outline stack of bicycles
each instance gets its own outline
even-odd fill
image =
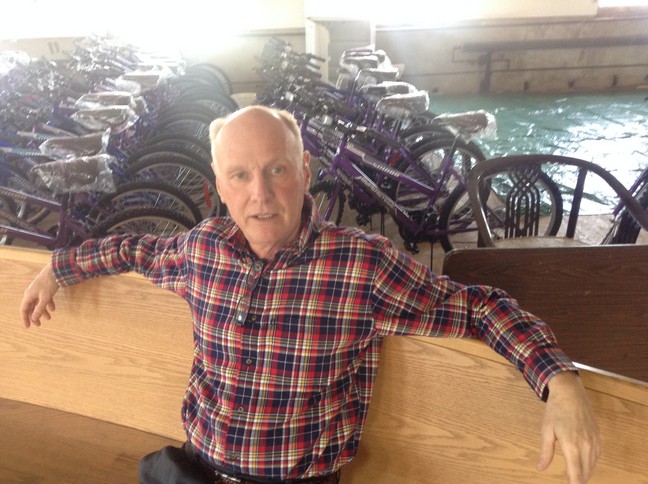
[[[223,214],[226,208],[219,201],[210,164],[208,125],[215,118],[236,110],[238,106],[231,97],[231,83],[224,72],[210,64],[185,65],[182,59],[164,59],[143,53],[130,46],[99,38],[88,38],[78,42],[65,63],[29,59],[19,53],[3,53],[0,57],[0,101],[3,105],[0,121],[0,242],[5,244],[18,240],[50,248],[74,244],[90,237],[127,232],[169,234],[190,228],[205,217]]]
[[[324,82],[320,71],[324,60],[313,55],[297,52],[287,43],[273,38],[264,47],[258,72],[267,84],[258,97],[261,103],[282,108],[292,112],[300,123],[305,146],[320,162],[311,190],[324,220],[341,223],[345,206],[354,209],[358,225],[371,224],[375,216],[379,216],[381,233],[385,233],[385,216],[389,215],[395,223],[407,249],[416,254],[420,243],[440,243],[445,251],[479,246],[478,232],[467,192],[466,175],[473,166],[485,158],[475,140],[477,136],[492,135],[495,130],[495,117],[483,111],[439,115],[429,112],[428,93],[400,80],[399,70],[393,65],[385,52],[368,47],[347,50],[341,55],[336,83]],[[641,228],[622,204],[614,208],[611,218],[612,227],[601,244],[637,243]],[[550,176],[542,173],[538,181],[545,212],[554,214],[562,213],[563,195],[569,197]],[[493,225],[504,224],[503,190],[490,181],[482,187],[492,195],[484,209]],[[643,207],[648,210],[648,167],[638,177],[629,190]],[[556,235],[563,217],[558,216],[546,235]]]
[[[385,214],[392,217],[408,250],[416,253],[421,242],[440,242],[445,250],[477,243],[477,234],[466,190],[466,174],[474,164],[484,159],[484,155],[473,139],[477,135],[494,132],[494,116],[482,111],[447,115],[430,114],[428,93],[399,80],[399,70],[392,65],[386,53],[369,47],[345,51],[340,60],[340,73],[335,84],[322,81],[320,70],[323,59],[294,51],[289,44],[274,38],[264,48],[258,73],[266,82],[266,89],[258,96],[261,103],[290,110],[300,122],[305,146],[321,163],[311,189],[324,219],[340,224],[346,204],[355,211],[357,224],[370,224],[375,216],[380,217],[380,229],[384,234]]]

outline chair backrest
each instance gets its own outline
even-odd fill
[[[622,203],[643,229],[648,230],[648,214],[616,177],[599,165],[578,158],[556,155],[531,154],[527,155],[512,155],[485,160],[473,167],[468,176],[468,191],[479,234],[481,246],[558,245],[575,242],[597,245],[603,240],[610,214],[617,203]],[[537,237],[532,240],[522,238]]]

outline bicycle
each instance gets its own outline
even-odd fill
[[[110,166],[111,176],[119,182],[109,193],[93,197],[93,208],[87,216],[96,224],[107,214],[115,213],[125,208],[144,207],[159,207],[174,211],[198,223],[203,217],[198,207],[188,194],[173,185],[157,180],[132,180],[127,177],[115,158],[105,154],[109,132],[81,136],[54,137],[39,133],[28,133],[16,132],[14,136],[20,140],[24,138],[31,140],[43,140],[36,149],[17,148],[4,146],[0,147],[0,184],[12,188],[18,188],[33,194],[48,197],[52,193],[28,173],[43,170],[54,160],[61,160],[69,158],[95,157],[104,156],[106,164]],[[22,215],[33,221],[44,218],[49,212],[42,207],[39,211]]]
[[[641,227],[627,210],[621,202],[613,208],[612,217],[612,226],[603,239],[601,244],[635,244],[639,237],[641,231]],[[629,189],[630,192],[645,210],[648,211],[648,166],[640,174]]]
[[[446,251],[454,249],[451,234],[462,233],[466,228],[458,225],[456,211],[464,209],[449,203],[449,196],[459,190],[466,192],[464,165],[456,166],[453,151],[448,155],[427,164],[403,145],[378,137],[379,141],[390,143],[390,148],[381,154],[388,153],[388,158],[379,158],[375,149],[376,133],[361,126],[346,123],[337,125],[327,130],[320,127],[317,131],[320,136],[331,129],[342,131],[339,144],[327,153],[334,153],[324,164],[310,190],[324,219],[339,224],[342,219],[345,203],[358,212],[357,222],[361,225],[368,223],[373,215],[380,214],[380,231],[384,234],[384,215],[389,214],[396,223],[407,250],[417,254],[419,243],[440,241]],[[476,113],[470,113],[463,116],[458,115],[447,121],[456,129],[456,139],[473,137],[488,124],[482,119],[475,125]],[[385,98],[379,103],[378,110],[396,106],[401,110],[406,108],[396,99]],[[369,133],[369,141],[364,137]]]
[[[85,183],[88,177],[95,179],[93,186],[101,185],[101,169],[84,158],[65,160],[66,180],[56,180],[61,183],[61,199],[36,195],[18,189],[0,186],[0,242],[4,244],[12,243],[14,238],[51,249],[77,244],[86,239],[118,233],[153,233],[163,235],[169,235],[188,230],[194,225],[192,221],[172,211],[162,208],[146,208],[126,209],[114,214],[108,214],[102,222],[94,226],[89,221],[87,207],[93,206],[88,192],[80,190],[86,185],[78,185],[79,181]],[[42,228],[37,221],[24,218],[21,212],[26,206],[45,210],[57,216],[51,227]]]

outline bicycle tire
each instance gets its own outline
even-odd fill
[[[411,152],[417,166],[413,166],[409,163],[401,163],[399,169],[409,176],[434,188],[444,178],[443,182],[433,200],[427,195],[420,192],[412,191],[407,185],[400,183],[396,186],[395,193],[396,201],[412,210],[425,210],[431,207],[432,200],[437,209],[441,208],[451,193],[459,186],[464,185],[468,171],[477,163],[485,158],[483,153],[469,144],[458,140],[446,138],[441,138],[426,143]],[[445,157],[451,155],[453,159],[453,165],[456,175],[442,172]],[[419,172],[421,167],[425,173]]]
[[[100,197],[96,202],[96,206],[91,209],[88,215],[88,219],[93,220],[94,224],[100,223],[101,218],[107,216],[104,214],[112,214],[135,208],[165,208],[188,218],[196,224],[202,220],[202,214],[199,208],[193,200],[183,192],[171,185],[165,183],[146,181],[131,181],[117,185],[117,191]]]
[[[209,63],[204,62],[200,63],[192,64],[185,68],[185,73],[200,76],[205,76],[209,79],[220,85],[225,94],[230,95],[233,93],[233,88],[231,79],[223,69],[216,65]]]
[[[481,149],[474,143],[468,143],[454,138],[442,137],[419,145],[416,149],[412,150],[412,154],[416,159],[420,159],[424,157],[429,153],[438,153],[443,152],[443,155],[447,155],[451,149],[454,149],[454,167],[465,177],[472,167],[479,162],[485,160],[485,156]],[[438,169],[438,163],[443,160],[441,159],[432,164],[434,169]]]
[[[478,248],[478,232],[467,190],[460,185],[450,194],[440,212],[439,219],[439,228],[443,231],[443,235],[439,238],[442,246],[446,252],[456,249],[465,248]],[[563,198],[558,186],[546,173],[540,173],[537,183],[543,186],[541,190],[544,194],[546,210],[550,215],[542,221],[540,236],[555,236],[560,229],[563,217]],[[482,197],[487,203],[490,220],[501,217],[502,206],[501,201],[497,195],[491,188],[491,182],[487,180],[483,188],[485,192]],[[493,223],[495,233],[498,227]]]
[[[219,110],[210,108],[210,107],[198,102],[187,102],[189,103],[175,104],[167,106],[161,109],[159,115],[159,120],[162,121],[169,117],[189,115],[196,115],[210,121],[229,113],[224,113]]]
[[[309,191],[315,202],[315,204],[323,220],[331,221],[336,225],[340,225],[343,217],[346,198],[342,191],[339,192],[338,199],[332,207],[329,207],[335,186],[335,182],[332,180],[324,180],[314,184]]]
[[[467,168],[484,159],[484,155],[479,151],[475,151],[468,144],[453,140],[444,138],[428,142],[412,153],[413,163],[406,161],[400,163],[398,169],[408,176],[433,188],[445,177],[444,185],[440,186],[434,198],[407,185],[399,182],[396,186],[394,192],[394,198],[398,204],[411,211],[425,211],[434,206],[439,209],[456,187],[463,184],[467,172]],[[449,155],[450,150],[454,150],[452,155],[454,160],[453,165],[459,174],[460,179],[442,172],[445,157]]]
[[[635,244],[641,231],[641,227],[627,210],[623,209],[619,215],[619,221],[610,243],[615,244]],[[644,210],[648,210],[648,181],[645,181],[642,187],[639,188],[635,197]]]
[[[25,170],[17,166],[7,164],[3,167],[4,175],[3,183],[5,187],[16,189],[34,195],[46,198],[54,198],[52,192],[48,189],[37,179],[30,177]],[[52,213],[50,209],[44,207],[34,206],[27,201],[18,201],[9,199],[6,206],[11,209],[15,215],[29,223],[37,224],[41,222]]]
[[[214,118],[212,114],[207,115],[206,113],[195,111],[187,110],[185,111],[180,111],[162,114],[159,115],[154,127],[153,130],[158,130],[164,132],[161,128],[169,124],[179,121],[183,121],[190,120],[209,125]],[[211,113],[211,110],[205,110]]]
[[[154,132],[160,135],[166,135],[175,136],[173,135],[187,136],[196,139],[202,145],[207,145],[210,143],[209,136],[209,123],[203,121],[192,119],[177,119],[159,123],[155,128]]]
[[[162,181],[178,188],[190,197],[196,203],[200,210],[203,218],[214,216],[224,215],[226,210],[217,193],[215,177],[211,167],[202,162],[171,152],[156,152],[141,157],[128,165],[124,173],[128,179],[135,180]]]
[[[422,141],[426,142],[445,137],[455,138],[454,137],[451,132],[445,127],[426,124],[424,125],[416,125],[403,129],[398,132],[398,139],[405,145],[411,148]]]
[[[13,200],[7,197],[0,196],[0,209],[5,210],[10,213],[15,213],[15,208]],[[7,234],[0,234],[0,245],[11,245],[13,239]],[[4,217],[0,211],[0,224],[9,223],[11,222]]]
[[[165,209],[159,208],[144,208],[140,209],[130,209],[107,218],[93,229],[93,237],[103,237],[116,234],[129,235],[148,234],[162,236],[172,236],[190,230],[193,226],[192,222],[187,218]]]
[[[236,111],[239,107],[231,97],[218,92],[209,86],[194,86],[181,93],[178,94],[173,101],[173,103],[193,102],[207,100],[220,105],[225,109],[229,110],[230,113]]]
[[[176,133],[171,135],[167,134],[159,135],[152,137],[146,141],[144,145],[129,157],[132,162],[144,156],[154,152],[175,152],[180,153],[195,160],[199,161],[208,166],[211,166],[211,153],[209,145],[193,137]]]

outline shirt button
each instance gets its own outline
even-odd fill
[[[244,405],[243,407],[242,405],[237,408],[238,413],[243,413],[245,410]]]
[[[247,358],[245,361],[245,364],[249,366],[252,365],[253,361],[251,358]]]
[[[235,453],[231,453],[229,456],[229,459],[233,461],[237,461],[239,458],[240,457],[239,454]]]
[[[256,322],[258,319],[257,315],[251,315],[250,320],[254,322]]]

